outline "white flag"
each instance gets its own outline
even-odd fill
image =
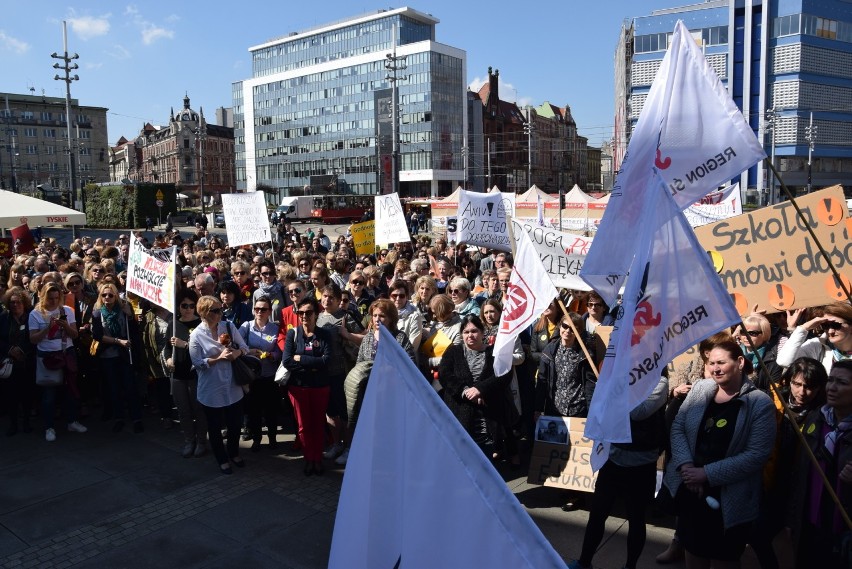
[[[417,568],[564,568],[565,565],[487,459],[389,333],[383,328],[341,489],[328,567],[334,569]]]
[[[679,207],[683,209],[719,186],[724,185],[763,158],[765,154],[756,137],[684,24],[678,20],[668,50],[659,69],[641,113],[613,188],[594,246],[590,251],[581,275],[612,306],[633,259],[633,248],[626,245],[640,229],[642,205],[650,198],[645,193],[653,165],[658,170]]]
[[[503,301],[503,308],[498,330],[494,344],[494,372],[499,377],[509,372],[512,366],[511,361],[515,340],[521,332],[536,320],[551,303],[558,293],[543,265],[526,231],[522,231],[516,237],[515,263]]]
[[[736,183],[716,192],[711,192],[684,210],[686,216],[689,223],[693,228],[712,223],[731,217],[742,214],[742,203],[739,183]]]
[[[585,291],[591,290],[587,283],[581,279],[579,274],[582,268],[587,253],[593,242],[592,238],[574,234],[565,233],[549,227],[544,227],[537,225],[531,220],[525,220],[511,219],[516,248],[521,233],[527,234],[542,263],[543,267],[556,287]]]
[[[653,176],[647,196],[655,198],[646,202],[642,208],[643,224],[636,240],[638,248],[614,327],[586,422],[585,436],[599,442],[630,442],[629,412],[648,397],[658,383],[662,370],[673,358],[712,334],[739,321],[740,317],[729,295],[692,230],[659,176]]]
[[[173,246],[167,249],[148,249],[133,234],[128,255],[128,261],[126,291],[148,300],[173,313],[175,309],[174,305],[176,289],[175,261],[177,248]]]

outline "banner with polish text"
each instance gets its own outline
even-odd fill
[[[626,243],[631,242],[644,221],[639,216],[644,204],[657,199],[645,193],[649,189],[657,192],[657,184],[646,184],[655,168],[665,181],[665,187],[680,208],[684,209],[721,185],[725,185],[766,156],[758,140],[682,21],[677,21],[670,45],[650,90],[629,143],[626,155],[615,181],[599,230],[595,245],[590,251],[583,268],[582,277],[612,306],[627,275],[634,253]]]
[[[581,279],[579,275],[588,251],[592,244],[593,238],[561,232],[555,229],[538,225],[536,221],[527,219],[519,220],[512,218],[513,234],[517,248],[520,233],[526,233],[539,257],[546,272],[555,286],[575,290],[587,291],[591,289],[587,283]]]
[[[378,195],[374,197],[375,225],[375,242],[381,246],[385,246],[401,242],[409,242],[411,238],[408,229],[408,224],[397,193],[392,193],[385,195]]]
[[[222,203],[226,226],[227,239],[229,248],[249,244],[267,243],[271,241],[271,232],[264,192],[250,192],[246,193],[221,194]]]
[[[511,251],[511,246],[507,224],[509,218],[515,215],[515,193],[502,193],[498,191],[483,193],[461,190],[459,198],[458,215],[458,242],[490,248],[502,251]]]
[[[133,234],[128,259],[126,291],[148,300],[162,307],[170,312],[174,313],[175,293],[176,289],[175,272],[176,246],[168,249],[147,249]]]
[[[617,316],[588,415],[585,434],[597,442],[629,442],[631,436],[629,412],[647,398],[659,381],[663,368],[676,356],[718,331],[741,320],[731,299],[679,207],[669,192],[663,191],[665,182],[657,175],[649,182],[657,185],[647,195],[657,196],[644,204],[641,213],[643,221],[639,235],[633,236],[637,245],[636,254]]]
[[[566,566],[490,462],[385,327],[381,325],[379,346],[367,387],[340,494],[328,564],[329,569],[368,569],[396,567],[522,569],[562,569]]]
[[[690,225],[694,228],[712,223],[728,218],[742,214],[742,203],[739,182],[717,192],[710,193],[685,209],[684,213]]]

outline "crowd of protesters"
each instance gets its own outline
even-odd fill
[[[179,429],[184,459],[212,454],[223,475],[245,465],[240,438],[253,453],[279,449],[279,435],[290,428],[295,435],[292,450],[304,454],[304,475],[320,475],[330,463],[345,466],[379,340],[378,325],[384,325],[489,459],[510,468],[521,465],[522,441],[532,444],[539,416],[586,417],[605,349],[595,329],[612,324],[615,311],[595,292],[561,291],[539,320],[516,340],[509,374],[495,376],[492,349],[513,267],[512,254],[454,244],[416,231],[412,216],[412,240],[369,254],[356,254],[351,238],[280,223],[274,243],[233,248],[201,226],[189,234],[137,232],[146,248],[177,247],[176,316],[126,291],[130,233],[112,240],[82,237],[66,245],[44,238],[31,250],[0,261],[0,355],[13,363],[10,378],[0,380],[8,437],[37,430],[50,444],[67,433],[82,437],[90,420],[110,421],[116,437],[126,429],[142,433],[155,416],[162,429]],[[823,307],[766,315],[754,312],[739,326],[703,341],[690,361],[674,370],[631,415],[632,443],[614,445],[588,504],[590,514],[581,556],[571,567],[590,567],[615,497],[624,498],[630,527],[626,567],[634,568],[645,542],[645,512],[653,498],[657,458],[664,449],[667,462],[659,502],[679,516],[672,545],[656,559],[663,564],[685,558],[689,567],[735,567],[748,543],[765,569],[779,566],[771,542],[784,529],[799,543],[797,567],[836,567],[849,558],[849,529],[826,487],[826,481],[849,511],[852,489],[852,306],[837,302]],[[250,386],[238,385],[231,363],[248,354],[262,362]],[[563,509],[572,511],[584,502],[573,493]],[[288,370],[286,382],[276,377],[281,365]]]

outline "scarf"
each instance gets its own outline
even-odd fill
[[[750,352],[748,345],[741,344],[742,349],[745,355],[750,358],[752,363],[755,374],[758,374],[760,370],[760,361],[764,356],[767,349],[766,343],[762,346],[757,348],[756,352]]]
[[[840,350],[834,346],[831,342],[827,342],[828,346],[832,349],[833,357],[833,362],[848,360],[852,359],[852,352],[847,353]]]
[[[112,311],[106,305],[102,305],[100,308],[101,317],[103,322],[104,328],[109,331],[110,336],[117,338],[121,336],[121,324],[119,318],[122,312],[118,302],[116,302]]]
[[[265,283],[260,283],[259,290],[266,296],[270,297],[270,299],[277,296],[283,297],[282,288],[281,282],[276,280],[272,284],[268,285]]]
[[[828,405],[824,405],[820,410],[828,426],[831,430],[824,436],[824,446],[827,452],[832,456],[834,455],[837,439],[852,430],[852,416],[848,416],[838,423],[835,416],[834,409]]]

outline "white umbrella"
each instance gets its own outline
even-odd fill
[[[26,224],[32,228],[39,226],[66,225],[85,225],[86,221],[85,214],[61,205],[5,190],[0,190],[0,228],[4,229],[17,227]]]

